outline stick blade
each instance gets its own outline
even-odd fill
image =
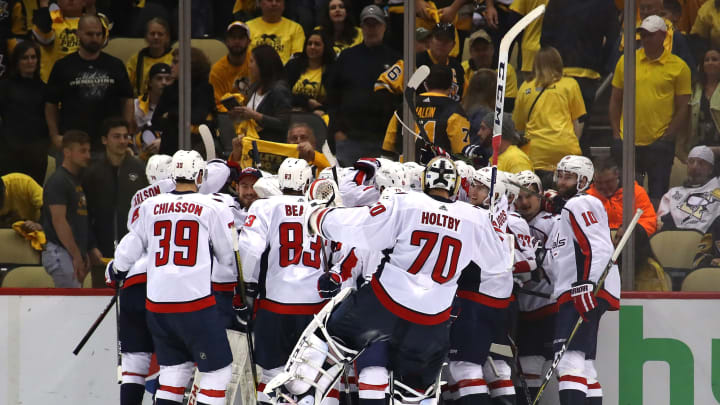
[[[213,136],[208,126],[203,124],[199,126],[199,133],[203,142],[205,149],[208,161],[216,158],[216,154]]]
[[[427,65],[423,65],[418,68],[408,80],[407,87],[416,90],[423,81],[430,75],[430,69]]]

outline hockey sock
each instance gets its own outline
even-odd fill
[[[370,399],[360,398],[359,400],[359,404],[362,405],[386,405],[388,402],[387,398],[379,399]]]
[[[516,405],[516,395],[503,395],[505,396],[500,396],[492,398],[491,403],[493,405]]]
[[[489,394],[486,393],[482,394],[476,394],[463,396],[454,401],[456,405],[491,405],[492,403]]]
[[[586,395],[583,391],[577,390],[565,389],[567,390],[559,390],[559,397],[561,405],[585,405]]]
[[[120,401],[121,405],[138,405],[142,403],[142,401],[145,389],[145,386],[143,385],[131,383],[125,383],[121,385],[120,394]]]
[[[182,404],[182,402],[178,402],[169,400],[167,399],[157,398],[155,404],[156,405],[175,405]]]
[[[586,399],[586,405],[602,405],[602,397],[590,397]]]

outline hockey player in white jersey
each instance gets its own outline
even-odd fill
[[[146,305],[148,325],[152,335],[160,369],[160,384],[156,396],[156,405],[182,404],[185,389],[193,372],[194,362],[203,374],[197,401],[201,404],[216,405],[225,404],[225,390],[231,376],[230,364],[232,359],[224,327],[220,321],[211,286],[211,271],[224,271],[212,268],[213,258],[223,264],[222,269],[233,269],[235,239],[233,215],[228,208],[197,192],[206,175],[204,159],[195,151],[178,151],[172,158],[171,173],[177,187],[174,191],[149,198],[134,211],[131,219],[130,230],[117,247],[114,260],[108,266],[109,273],[117,280],[125,279],[133,265],[145,254],[148,260]]]
[[[326,301],[317,291],[318,279],[325,269],[325,258],[323,254],[323,240],[319,235],[308,236],[303,219],[306,208],[306,200],[303,194],[308,188],[313,179],[312,169],[304,159],[286,158],[278,170],[278,179],[283,195],[255,201],[251,207],[239,238],[243,275],[246,282],[259,284],[259,294],[255,304],[254,334],[255,338],[255,360],[263,368],[258,401],[265,402],[269,399],[261,394],[265,384],[282,370],[299,336],[315,314],[322,308]]]
[[[555,318],[557,310],[556,300],[549,298],[545,298],[537,295],[519,294],[517,298],[520,313],[517,332],[517,343],[520,363],[523,375],[528,387],[531,399],[537,395],[545,371],[544,367],[546,362],[553,359],[553,345]],[[553,288],[543,270],[549,266],[544,260],[546,250],[551,248],[553,242],[550,238],[553,229],[559,221],[560,216],[551,214],[541,209],[541,197],[543,190],[540,178],[533,171],[527,170],[516,174],[515,179],[518,184],[531,190],[538,194],[520,190],[514,202],[517,212],[527,221],[532,235],[539,243],[537,258],[538,269],[532,277],[523,283],[523,289],[545,295],[552,296]]]
[[[149,373],[151,358],[154,348],[151,335],[146,323],[145,305],[147,270],[147,257],[143,255],[132,267],[125,278],[121,283],[117,283],[112,280],[112,275],[106,271],[105,278],[108,285],[114,288],[120,288],[119,297],[119,324],[118,337],[122,353],[121,359],[122,381],[120,392],[120,405],[134,405],[141,404],[145,389],[145,379]],[[134,213],[142,203],[150,197],[171,191],[175,189],[175,185],[170,176],[170,165],[172,157],[165,155],[155,155],[150,158],[146,167],[146,175],[150,185],[136,192],[131,202],[127,225],[129,230]]]
[[[383,253],[382,267],[373,275],[372,280],[340,304],[332,314],[326,326],[328,343],[314,335],[302,341],[309,345],[291,359],[290,367],[301,366],[308,359],[314,364],[323,364],[324,358],[310,359],[304,356],[319,348],[330,346],[333,356],[341,355],[346,359],[355,357],[359,351],[373,342],[388,341],[394,377],[394,394],[404,402],[418,402],[433,396],[440,369],[449,348],[449,321],[458,279],[465,269],[478,266],[488,270],[488,276],[502,278],[508,271],[509,252],[492,228],[487,215],[465,203],[451,201],[459,185],[459,178],[453,162],[445,157],[436,157],[427,164],[423,180],[424,193],[392,194],[370,207],[344,208],[323,208],[327,201],[314,201],[308,214],[309,228],[327,238],[352,244],[360,248]],[[293,374],[285,385],[295,394],[301,394],[316,377],[314,372]],[[326,364],[329,373],[339,373],[336,367]],[[327,388],[320,384],[315,388],[322,391]]]
[[[617,266],[612,267],[596,298],[593,293],[595,287],[613,252],[607,215],[600,200],[584,193],[592,181],[594,170],[592,162],[584,156],[568,155],[558,163],[554,178],[559,193],[566,201],[561,211],[561,216],[550,253],[553,264],[545,269],[553,287],[553,298],[557,298],[558,306],[555,329],[555,351],[559,350],[569,336],[579,316],[584,320],[557,367],[561,405],[585,405],[587,399],[594,405],[602,402],[597,383],[597,374],[594,366],[597,344],[598,328],[601,316],[607,310],[619,310],[620,282]]]
[[[346,168],[343,172],[338,184],[340,193],[345,204],[350,207],[363,206],[375,203],[380,198],[380,191],[376,188],[374,179],[376,172],[381,166],[381,159],[371,158],[362,158],[355,162],[352,168]]]

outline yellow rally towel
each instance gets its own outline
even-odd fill
[[[44,246],[47,242],[45,232],[41,231],[26,232],[21,228],[25,221],[18,221],[12,224],[12,228],[19,234],[29,241],[33,249],[40,251],[42,251]]]

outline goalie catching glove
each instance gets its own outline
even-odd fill
[[[585,322],[588,321],[587,314],[597,308],[598,303],[594,295],[595,283],[589,280],[582,280],[584,281],[579,281],[572,284],[571,292],[571,296],[574,302],[574,306]]]

